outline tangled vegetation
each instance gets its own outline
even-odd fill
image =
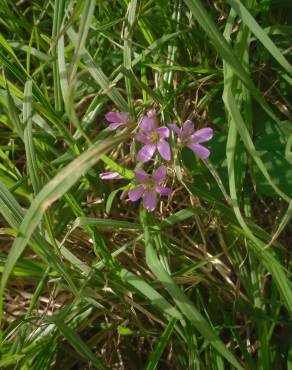
[[[291,2],[283,0],[59,0],[26,1],[0,0],[0,228],[0,270],[1,369],[103,369],[132,370],[171,369],[221,369],[282,370],[292,368],[292,321],[291,251],[292,129],[289,96],[291,92]]]

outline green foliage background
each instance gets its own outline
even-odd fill
[[[291,3],[278,0],[235,0],[213,1],[185,0],[86,0],[24,1],[0,0],[0,206],[1,240],[0,269],[2,274],[0,293],[1,345],[0,367],[4,369],[192,369],[292,369],[291,324],[292,299],[291,286],[291,249],[292,129],[290,108],[291,84]],[[118,191],[125,188],[128,182],[104,183],[98,175],[108,169],[122,173],[127,180],[133,179],[133,148],[129,143],[129,130],[113,134],[106,130],[105,113],[111,110],[129,111],[134,123],[148,109],[155,106],[160,111],[162,124],[192,119],[198,127],[212,126],[215,134],[209,145],[211,157],[203,162],[186,149],[168,166],[174,193],[168,202],[164,200],[155,214],[148,214],[138,205],[119,199]]]

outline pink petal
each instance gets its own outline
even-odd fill
[[[151,191],[145,191],[144,195],[144,199],[143,203],[144,207],[145,208],[150,212],[154,211],[156,207],[157,201],[156,194],[153,190]]]
[[[155,191],[159,193],[159,194],[163,196],[167,196],[171,194],[172,190],[171,188],[161,186],[157,185],[155,187]]]
[[[145,163],[150,160],[155,152],[156,148],[156,144],[147,144],[143,146],[138,153],[137,158],[137,160],[143,163]]]
[[[129,116],[128,112],[108,112],[105,116],[106,120],[113,123],[120,123],[127,124],[129,120]]]
[[[122,121],[125,125],[126,124],[129,122],[129,116],[128,112],[118,112],[118,114],[117,114],[121,123]]]
[[[144,193],[145,189],[144,189],[143,185],[138,185],[136,188],[130,191],[129,190],[128,196],[130,200],[135,202],[136,201],[141,198]]]
[[[146,182],[148,179],[149,178],[148,175],[143,169],[138,168],[134,170],[136,179],[142,184]]]
[[[195,153],[200,157],[203,159],[205,159],[209,157],[210,153],[210,151],[206,148],[199,144],[191,143],[190,143],[186,146],[188,147]]]
[[[166,167],[162,165],[163,166],[161,166],[155,170],[154,174],[153,175],[153,179],[155,183],[159,183],[163,181],[167,173],[167,171]]]
[[[121,122],[120,120],[117,112],[108,112],[105,116],[106,120],[110,122],[116,123],[120,123]]]
[[[207,141],[211,139],[212,139],[213,135],[213,130],[214,129],[206,127],[208,128],[204,128],[197,131],[192,135],[191,136],[191,140],[194,142],[199,143]]]
[[[119,123],[112,123],[106,128],[112,131],[116,129],[121,126],[123,126],[126,124],[121,122]]]
[[[183,131],[175,124],[168,124],[168,125],[172,130],[176,132],[176,134],[180,136],[181,135],[181,131]]]
[[[157,130],[158,135],[159,133],[160,138],[168,138],[169,136],[169,129],[167,127],[163,126],[161,128],[160,126]]]
[[[136,141],[138,141],[144,143],[150,143],[151,141],[147,135],[144,135],[136,134],[134,137]]]
[[[99,175],[100,179],[105,180],[117,179],[121,179],[123,178],[119,173],[110,171],[109,172],[101,173]]]
[[[164,160],[169,161],[171,158],[171,154],[170,147],[167,141],[166,141],[162,139],[157,144],[157,148],[161,156]]]
[[[151,119],[146,116],[144,116],[141,121],[139,126],[141,130],[145,131],[146,132],[152,132],[156,127],[156,123],[154,119]]]
[[[187,120],[186,122],[185,120],[183,127],[184,135],[189,136],[193,134],[194,130],[194,124],[191,120]]]
[[[151,119],[152,118],[156,117],[156,110],[154,109],[152,109],[147,112],[147,117]]]

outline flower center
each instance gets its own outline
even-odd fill
[[[189,135],[187,135],[183,133],[182,134],[178,139],[179,144],[186,145],[189,143],[190,139]]]
[[[153,181],[152,179],[148,179],[145,183],[144,185],[146,190],[152,190],[153,188]]]
[[[152,143],[157,143],[160,139],[160,137],[158,133],[154,132],[150,134],[150,138]]]

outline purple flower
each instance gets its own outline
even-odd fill
[[[108,112],[105,116],[106,120],[112,123],[108,126],[109,131],[110,130],[114,130],[121,126],[126,125],[128,124],[129,120],[129,116],[128,112]]]
[[[99,175],[100,179],[104,180],[121,179],[123,178],[119,173],[111,171],[107,172],[101,173]]]
[[[186,146],[190,149],[196,154],[203,159],[207,159],[210,155],[210,151],[199,143],[211,140],[213,136],[213,131],[210,127],[205,128],[195,131],[193,122],[189,120],[184,122],[183,128],[179,128],[176,124],[169,124],[168,126],[174,131],[175,131],[178,137],[178,143],[182,145]]]
[[[166,166],[161,166],[157,169],[156,169],[152,177],[149,177],[147,173],[142,169],[138,169],[134,170],[136,179],[138,181],[139,185],[128,193],[128,196],[131,201],[136,201],[142,197],[143,197],[143,206],[150,212],[154,211],[156,207],[157,201],[157,192],[161,195],[166,196],[171,193],[171,189],[160,185],[165,178],[167,171]]]
[[[156,112],[153,108],[152,110],[148,111],[146,116],[143,117],[140,123],[140,130],[145,134],[138,134],[134,136],[136,140],[145,144],[139,151],[137,156],[137,160],[143,163],[150,161],[157,149],[163,159],[167,161],[171,160],[171,154],[170,147],[168,143],[165,139],[169,137],[169,130],[166,126],[158,127]]]

